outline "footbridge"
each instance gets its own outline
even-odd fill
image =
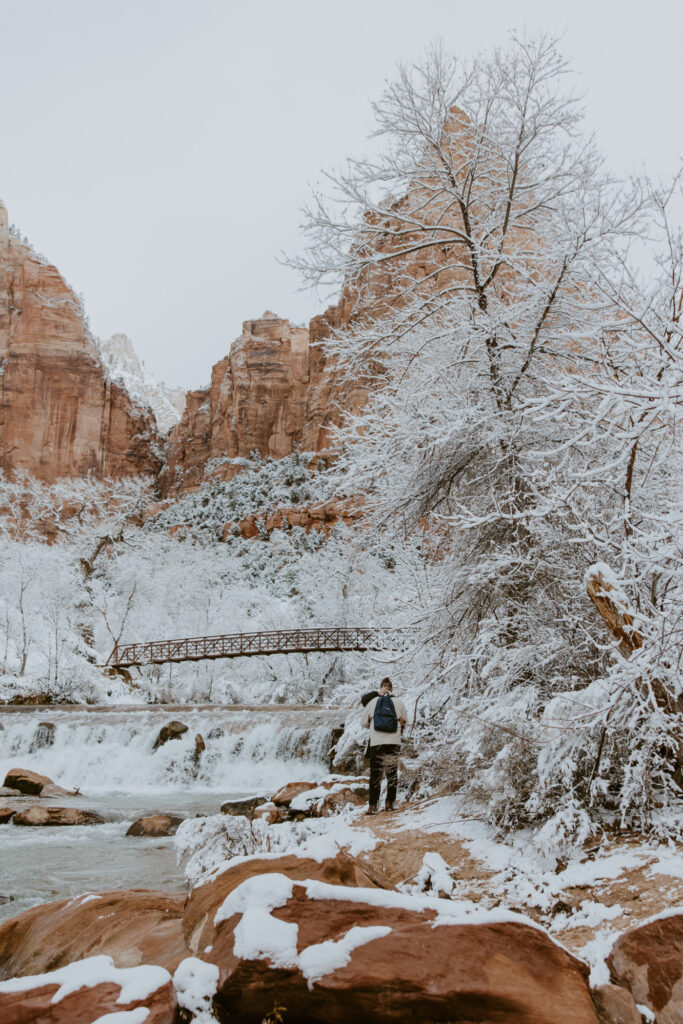
[[[116,644],[105,665],[111,668],[129,668],[135,666],[228,658],[316,652],[376,651],[404,651],[413,641],[413,630],[409,628],[320,627],[309,629],[295,629],[264,632],[238,633],[166,640]]]

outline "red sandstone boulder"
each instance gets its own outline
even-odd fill
[[[233,816],[238,816],[255,817],[257,809],[266,803],[265,797],[258,796],[239,800],[231,800],[224,802],[221,806],[221,813]]]
[[[79,794],[73,791],[69,791],[58,785],[53,783],[44,784],[40,794],[41,799],[58,798],[66,796],[69,797],[78,796]]]
[[[387,884],[371,868],[341,850],[335,858],[319,862],[311,858],[299,857],[293,854],[276,857],[255,857],[242,859],[226,868],[223,872],[194,888],[188,897],[184,917],[184,932],[187,945],[191,952],[204,956],[203,952],[213,941],[215,933],[214,916],[226,897],[247,879],[266,873],[279,872],[293,879],[302,880],[310,878],[337,885],[351,887],[369,887],[388,888]]]
[[[320,786],[297,794],[291,801],[289,805],[289,817],[328,817],[349,806],[360,806],[365,803],[368,795],[368,788],[364,784],[359,786],[350,786],[342,784],[336,784],[330,785],[324,783]]]
[[[344,789],[367,799],[368,793],[368,781],[366,777],[342,778],[332,776],[316,783],[310,782],[293,782],[284,786],[273,795],[271,799],[276,806],[283,807],[292,807],[292,802],[296,801],[293,810],[303,810],[308,803],[313,804],[315,800],[299,799],[305,794],[316,791],[316,800],[322,797],[322,791],[340,791]],[[350,803],[357,802],[349,799]]]
[[[321,817],[327,817],[332,815],[347,807],[364,805],[367,799],[368,791],[364,791],[348,787],[343,786],[336,787],[325,795],[322,799],[315,804],[315,814]]]
[[[174,720],[161,727],[158,735],[154,742],[153,749],[155,751],[170,740],[179,739],[182,735],[188,731],[188,726],[178,720]]]
[[[10,821],[10,820],[16,812],[16,809],[8,806],[0,806],[0,824],[4,824]]]
[[[94,811],[71,807],[46,807],[36,805],[18,812],[12,817],[12,823],[17,826],[30,826],[55,827],[97,825],[106,823],[104,819]]]
[[[187,953],[183,935],[182,917],[185,898],[184,894],[172,895],[146,890],[85,893],[77,898],[38,905],[0,924],[0,978],[38,974],[91,956],[107,954],[117,967],[131,967],[146,963],[159,965],[172,972]]]
[[[48,777],[27,769],[13,768],[7,773],[3,786],[26,795],[40,796],[77,795],[71,791],[65,790],[58,786]]]
[[[157,814],[141,818],[133,822],[126,832],[126,836],[133,836],[137,837],[142,836],[161,837],[174,835],[179,825],[184,819],[182,817],[165,814]]]
[[[175,992],[168,972],[160,967],[147,965],[125,969],[116,968],[109,957],[98,956],[76,962],[47,973],[0,982],[0,1019],[3,1024],[90,1024],[108,1014],[120,1014],[142,1008],[149,1012],[129,1016],[130,1024],[173,1024],[176,1014]]]
[[[264,820],[268,825],[272,825],[281,823],[287,819],[287,809],[283,807],[278,807],[271,801],[262,804],[254,809],[253,816],[255,820]]]
[[[657,1024],[679,1024],[683,1019],[683,914],[674,912],[626,932],[618,938],[607,961],[613,979],[630,991],[636,1003],[646,1006],[655,1013]]]
[[[293,799],[300,794],[315,788],[318,784],[311,782],[294,782],[285,785],[274,794],[271,799],[276,806],[281,806],[288,807]]]
[[[601,1024],[642,1024],[642,1017],[630,992],[619,986],[608,983],[597,987],[592,993],[594,1002],[598,1012]]]
[[[297,882],[278,872],[249,878],[231,891],[214,916],[212,947],[201,955],[220,969],[216,1004],[246,1024],[260,1022],[276,1002],[287,1007],[288,1017],[299,1022],[338,1024],[361,1020],[364,1024],[404,1024],[406,1020],[480,1022],[484,1024],[597,1024],[598,1020],[588,987],[588,968],[551,939],[545,932],[519,916],[482,911],[468,919],[449,901],[422,899],[374,889],[359,890],[315,881]]]

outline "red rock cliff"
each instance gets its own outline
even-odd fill
[[[234,342],[228,355],[213,367],[210,386],[189,393],[182,421],[171,431],[166,462],[160,481],[163,494],[171,494],[196,486],[208,478],[230,478],[238,469],[225,460],[248,457],[256,450],[264,457],[280,458],[291,453],[296,446],[316,451],[325,446],[326,434],[314,425],[314,420],[323,420],[328,409],[324,385],[324,362],[317,351],[310,348],[310,331],[304,327],[292,327],[289,321],[267,311],[260,319],[245,321],[241,336]]]
[[[6,472],[23,469],[45,481],[91,473],[98,477],[154,473],[159,469],[158,433],[152,413],[134,406],[124,388],[108,380],[90,338],[79,301],[57,270],[9,232],[6,207],[0,202],[0,468]]]

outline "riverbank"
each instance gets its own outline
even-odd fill
[[[12,976],[28,987],[80,962],[87,978],[106,956],[119,971],[148,965],[165,972],[162,1024],[171,1024],[179,1005],[186,1021],[258,1024],[279,1006],[293,1006],[284,1023],[341,1024],[334,1006],[370,1022],[403,1019],[408,1008],[418,1020],[441,1019],[449,1006],[454,1018],[501,1024],[634,1024],[676,1021],[668,1006],[683,980],[683,960],[670,929],[683,928],[683,845],[607,832],[563,856],[543,846],[543,832],[519,832],[504,840],[457,795],[435,795],[371,817],[364,815],[364,779],[328,774],[337,710],[272,707],[255,709],[152,708],[133,714],[122,708],[94,713],[80,709],[47,719],[43,709],[4,716],[2,768],[52,769],[55,786],[43,779],[44,796],[5,790],[2,800],[18,812],[36,806],[94,811],[102,823],[55,828],[0,825],[5,901],[0,914],[0,1009]],[[654,927],[663,930],[672,982],[656,1018],[648,1015],[661,995],[631,993],[628,971],[614,962],[613,950]],[[182,820],[174,836],[130,836],[131,821],[160,811]],[[279,936],[283,922],[297,930],[298,944]],[[92,1000],[82,1004],[84,1022],[93,1019]],[[75,1002],[64,1021],[81,1022]],[[25,785],[25,775],[14,773],[8,782]]]
[[[189,894],[181,903],[174,894],[116,892],[110,861],[103,870],[101,891],[82,890],[79,898],[41,906],[0,926],[0,969],[8,961],[19,976],[44,972],[50,963],[61,965],[60,951],[87,966],[92,958],[110,955],[117,969],[159,964],[175,975],[174,998],[188,1010],[183,1020],[259,1022],[275,1007],[294,1005],[296,1015],[284,1014],[283,1021],[337,1022],[334,1006],[361,1013],[367,1021],[394,1020],[400,1004],[409,1007],[417,1020],[438,1019],[424,1014],[475,1007],[469,1020],[502,1024],[627,1024],[652,1021],[671,1024],[680,1009],[672,984],[663,1013],[654,1010],[661,995],[631,985],[622,954],[643,934],[683,927],[683,849],[680,844],[658,844],[637,836],[604,836],[563,861],[540,849],[535,834],[520,834],[504,842],[452,795],[423,800],[368,818],[360,806],[350,804],[325,817],[319,794],[341,791],[343,782],[285,786],[273,799],[286,818],[274,825],[265,817],[217,814],[184,821],[174,842],[188,868]],[[683,981],[683,959],[668,932],[667,970]],[[281,922],[296,924],[302,947],[290,955]],[[470,978],[457,973],[466,962]],[[229,856],[238,841],[243,853]],[[153,888],[165,889],[161,874]],[[383,962],[390,974],[376,974]]]

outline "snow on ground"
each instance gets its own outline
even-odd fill
[[[683,845],[650,843],[638,837],[606,836],[581,850],[570,860],[560,860],[534,845],[532,832],[519,832],[504,840],[455,795],[427,800],[394,813],[368,818],[356,807],[334,816],[268,826],[264,822],[218,816],[184,822],[175,841],[180,854],[188,858],[185,871],[191,884],[202,884],[234,864],[256,857],[277,858],[289,852],[321,861],[344,849],[363,860],[399,890],[391,896],[415,908],[428,905],[424,900],[451,907],[451,913],[465,914],[473,921],[475,913],[520,914],[542,926],[563,945],[590,963],[595,979],[605,976],[604,959],[617,935],[674,905],[683,904]],[[238,831],[243,847],[237,850],[229,836]],[[309,894],[320,898],[322,890],[311,883]],[[212,832],[212,841],[207,843],[207,832]]]
[[[357,820],[355,827],[372,833],[377,843],[366,855],[367,861],[403,892],[417,896],[426,891],[449,896],[451,900],[490,909],[502,907],[521,912],[542,925],[567,948],[590,964],[593,985],[609,979],[605,961],[618,934],[663,914],[683,912],[683,844],[661,844],[635,836],[607,835],[578,851],[575,857],[564,862],[535,847],[532,832],[519,832],[504,840],[454,795],[421,802],[398,813]]]
[[[227,823],[224,816],[184,823],[179,832],[178,847],[191,856],[185,869],[190,881],[201,884],[231,866],[254,857],[275,859],[290,852],[322,861],[344,848],[380,873],[397,891],[346,889],[343,898],[419,910],[436,909],[439,924],[516,920],[540,927],[590,965],[593,985],[609,979],[605,960],[618,934],[683,901],[683,849],[675,844],[660,845],[635,837],[607,837],[584,848],[568,861],[559,860],[534,845],[532,832],[519,832],[504,841],[454,795],[424,801],[394,813],[368,818],[356,807],[330,817],[267,826],[264,822],[235,819]],[[311,982],[346,956],[359,936],[346,936],[332,947],[296,953],[296,930],[272,917],[271,911],[289,898],[293,882],[276,874],[249,880],[228,896],[216,919],[240,912],[243,916],[236,932],[235,954],[269,958],[274,963],[299,967]],[[310,899],[339,899],[339,888],[311,880],[305,884]],[[225,835],[237,828],[251,837],[252,848],[234,857]],[[205,828],[217,831],[211,857],[206,856]]]

